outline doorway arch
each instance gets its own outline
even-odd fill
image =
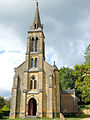
[[[35,99],[33,98],[31,98],[28,103],[28,116],[36,116],[37,108],[37,103]]]

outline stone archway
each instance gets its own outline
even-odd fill
[[[37,103],[35,99],[33,98],[31,98],[28,103],[28,116],[36,116],[37,108]]]

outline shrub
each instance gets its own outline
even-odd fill
[[[2,111],[4,115],[5,116],[9,116],[10,111],[9,107],[8,109],[6,105],[5,104],[2,110]]]
[[[2,119],[4,115],[1,109],[0,111],[0,119]]]
[[[5,104],[5,99],[4,98],[0,96],[0,111],[2,109]]]

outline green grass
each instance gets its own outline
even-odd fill
[[[9,119],[9,117],[3,117],[5,118],[1,119],[0,120],[60,120],[60,118],[48,119],[49,118],[37,119],[31,119],[29,118],[25,119],[19,118],[13,119]],[[78,116],[68,116],[64,117],[68,119],[66,120],[84,120],[81,118],[90,118],[90,116],[80,115]]]
[[[90,109],[90,105],[79,105],[79,111],[82,111],[86,109]]]
[[[88,115],[80,115],[76,116],[68,116],[64,117],[68,119],[66,120],[82,120],[84,118],[90,118],[90,116]]]
[[[9,119],[9,117],[3,117],[5,118],[1,119],[0,120],[60,120],[60,118],[49,119],[49,118],[38,119],[34,119],[26,118],[25,119],[21,118]]]

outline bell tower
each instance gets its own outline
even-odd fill
[[[30,31],[28,31],[27,46],[26,58],[27,64],[27,70],[42,70],[43,68],[43,60],[45,60],[45,45],[44,40],[45,36],[44,38],[43,28],[43,24],[41,24],[40,16],[39,13],[38,2],[36,2],[36,9],[34,19],[32,24],[30,28]]]
[[[31,104],[31,101],[29,105],[28,98],[29,98],[33,99],[34,98],[37,102],[36,109],[37,109],[36,114],[37,117],[38,115],[41,119],[43,116],[43,97],[44,93],[43,95],[44,88],[43,84],[44,78],[44,71],[43,73],[44,69],[45,55],[45,45],[44,41],[45,37],[43,31],[43,25],[41,23],[40,17],[39,13],[38,2],[36,2],[36,9],[34,17],[34,19],[31,26],[29,31],[28,32],[27,44],[26,59],[26,69],[24,74],[25,76],[25,80],[27,80],[27,86],[26,91],[27,89],[27,100],[28,106]],[[27,113],[26,111],[26,115],[29,115],[30,112],[30,115],[32,115],[30,111],[33,111],[34,109],[33,110],[28,108],[27,107],[28,111]],[[33,98],[32,97],[33,94]]]

